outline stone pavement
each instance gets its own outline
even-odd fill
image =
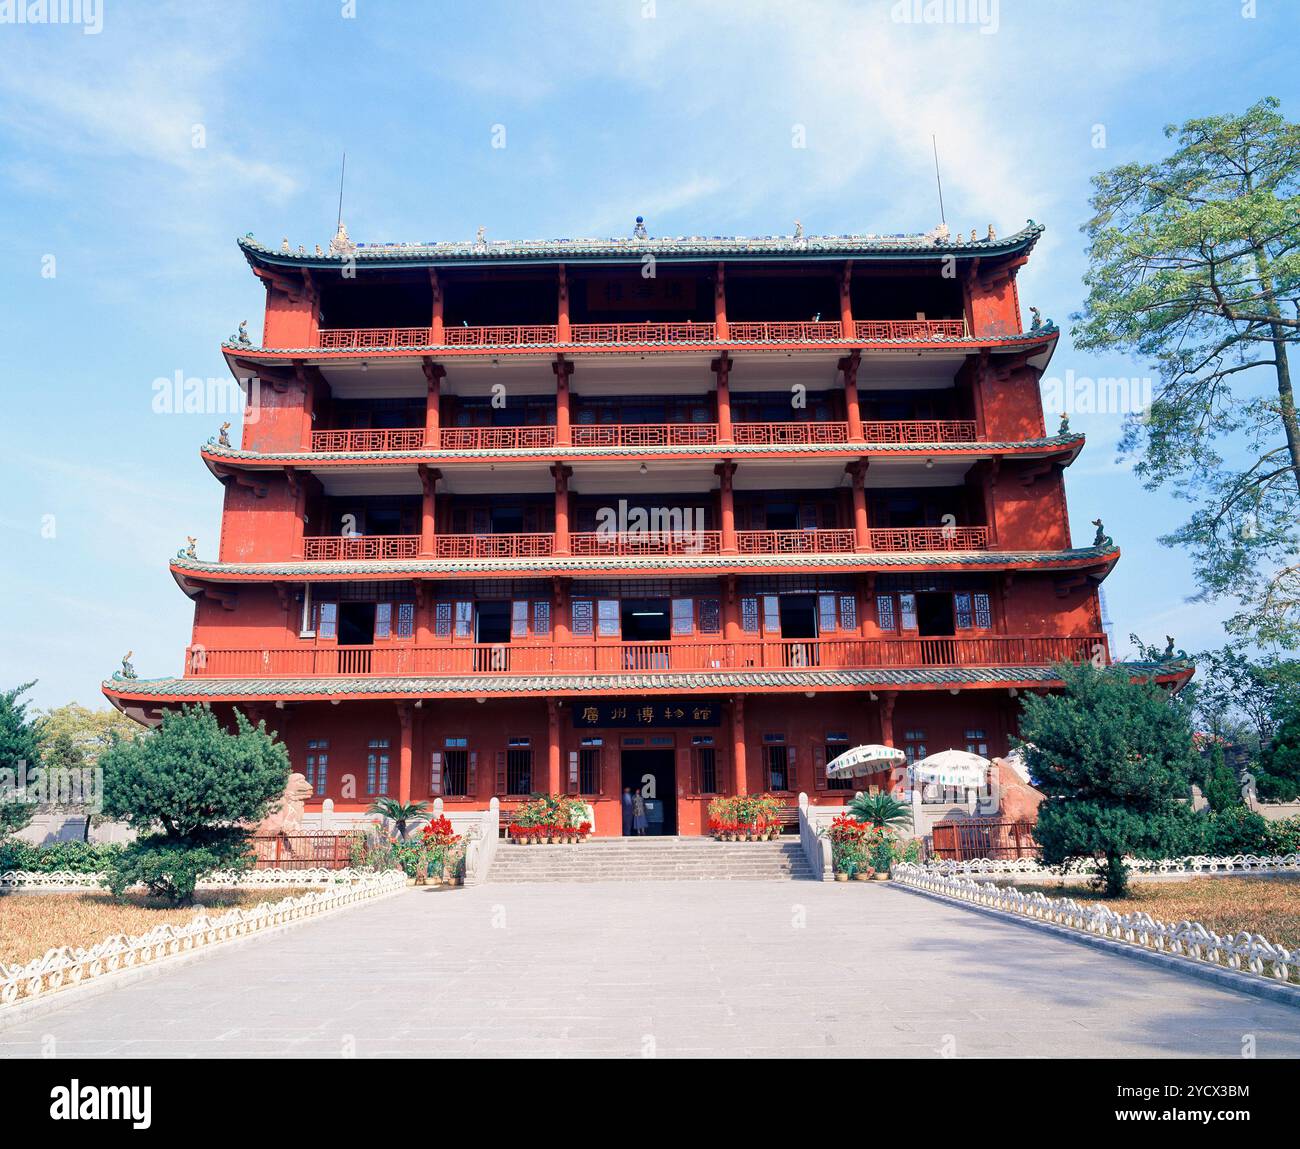
[[[620,1056],[940,1056],[1239,1056],[1249,1034],[1260,1056],[1300,1057],[1300,1012],[881,884],[790,882],[488,885],[454,892],[418,889],[190,962],[110,992],[68,1001],[61,1009],[0,1029],[0,1056],[224,1056]]]

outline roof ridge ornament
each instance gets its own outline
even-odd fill
[[[637,215],[635,219],[635,223],[633,233],[634,238],[641,240],[645,240],[649,238],[649,234],[643,216]]]
[[[345,223],[340,219],[337,232],[329,244],[329,255],[334,256],[346,256],[355,253],[358,246],[349,238]]]

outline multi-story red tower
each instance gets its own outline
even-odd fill
[[[824,763],[849,745],[879,741],[918,756],[951,746],[997,755],[1016,728],[1019,692],[1052,688],[1060,660],[1107,657],[1096,588],[1119,556],[1109,539],[1071,546],[1062,474],[1083,446],[1081,434],[1046,432],[1037,383],[1059,337],[1052,324],[1022,329],[1016,279],[1042,228],[969,242],[949,235],[650,239],[639,222],[633,239],[354,246],[341,228],[327,253],[239,244],[267,296],[262,342],[223,345],[234,375],[258,382],[239,446],[209,442],[201,456],[226,489],[219,557],[177,556],[170,569],[196,608],[184,677],[104,683],[113,704],[145,721],[184,701],[245,710],[280,731],[295,764],[340,814],[364,811],[378,794],[477,808],[537,791],[581,793],[595,806],[597,833],[620,832],[617,798],[624,783],[654,775],[664,832],[701,833],[710,795],[765,791],[838,804],[850,784],[826,780]]]

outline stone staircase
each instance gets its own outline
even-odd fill
[[[575,845],[544,845],[522,846],[503,841],[497,850],[487,880],[496,883],[544,882],[608,882],[719,880],[782,881],[814,877],[797,838],[766,842],[724,843],[701,837],[647,837],[643,838],[599,838]]]

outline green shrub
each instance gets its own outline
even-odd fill
[[[1273,852],[1269,844],[1269,823],[1260,815],[1241,805],[1222,810],[1211,810],[1202,816],[1202,840],[1199,852],[1217,856],[1244,853],[1266,853]]]
[[[93,873],[108,869],[122,852],[121,844],[95,844],[77,840],[40,846],[14,839],[0,841],[0,870],[24,870],[38,872],[70,871],[80,873]]]
[[[199,880],[217,870],[243,871],[252,864],[243,833],[218,828],[203,835],[190,836],[183,844],[163,834],[145,836],[126,846],[117,857],[108,873],[106,883],[115,896],[120,897],[132,886],[142,883],[151,892],[177,904],[190,900]]]

